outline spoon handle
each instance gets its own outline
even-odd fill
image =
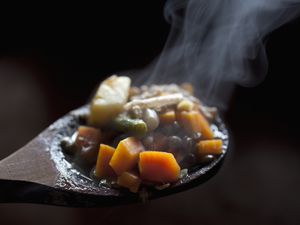
[[[26,181],[41,184],[47,185],[53,187],[55,183],[58,173],[48,151],[46,151],[47,146],[45,146],[44,142],[40,140],[40,135],[26,145],[6,158],[0,161],[0,180],[22,181]]]
[[[11,202],[20,203],[24,202],[29,203],[46,203],[49,198],[50,189],[53,189],[51,184],[53,183],[53,176],[51,176],[51,172],[46,173],[46,169],[41,165],[50,165],[45,162],[40,160],[44,157],[38,158],[35,148],[31,148],[35,141],[35,140],[6,158],[0,161],[0,203],[7,203]],[[44,186],[49,185],[51,186]]]

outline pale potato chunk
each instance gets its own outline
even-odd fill
[[[131,82],[130,78],[125,76],[119,76],[113,75],[101,83],[91,103],[90,108],[90,114],[88,119],[88,123],[94,126],[101,127],[106,125],[122,111],[124,104],[128,101],[129,90]]]

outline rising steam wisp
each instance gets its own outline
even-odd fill
[[[199,96],[208,104],[215,105],[224,108],[233,88],[237,84],[247,86],[252,86],[257,84],[264,79],[267,72],[267,60],[264,45],[267,35],[275,29],[297,17],[300,13],[300,0],[294,0],[188,0],[170,0],[166,2],[165,11],[166,20],[171,24],[171,30],[166,44],[160,56],[148,67],[139,72],[139,83],[173,83],[190,82],[195,86]]]

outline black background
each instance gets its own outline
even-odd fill
[[[142,224],[181,224],[185,221],[190,224],[296,224],[299,220],[300,156],[299,149],[299,87],[298,76],[300,72],[300,20],[298,19],[278,29],[269,35],[266,46],[269,63],[269,68],[267,76],[263,83],[253,88],[237,87],[224,118],[231,132],[233,146],[224,166],[218,175],[207,183],[193,190],[146,204],[102,209],[78,209],[22,204],[0,204],[1,224],[96,224]],[[0,149],[0,160],[25,144],[55,120],[69,111],[85,103],[96,86],[103,78],[114,72],[143,67],[160,53],[168,34],[169,26],[163,19],[163,2],[147,2],[103,3],[99,6],[71,4],[67,6],[51,5],[31,9],[14,7],[7,11],[2,8],[0,47],[0,98],[1,102],[0,115],[0,138],[2,145]]]

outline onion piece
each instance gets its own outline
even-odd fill
[[[178,103],[184,99],[184,97],[182,94],[178,93],[179,94],[173,94],[161,96],[153,97],[145,99],[135,99],[125,104],[124,109],[127,110],[131,109],[133,106],[137,106],[137,105],[142,108],[159,108],[165,106],[174,105]]]

